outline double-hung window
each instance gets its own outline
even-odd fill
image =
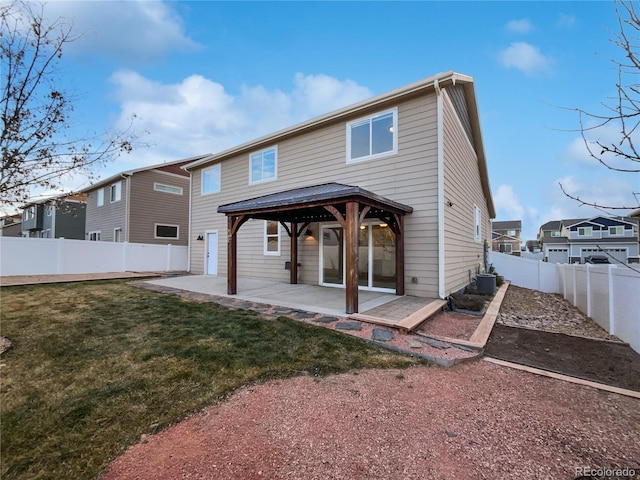
[[[276,221],[269,220],[265,221],[264,248],[264,255],[280,255],[280,224]]]
[[[113,204],[113,202],[117,202],[121,200],[121,190],[122,182],[120,181],[115,183],[110,186],[110,200]]]
[[[250,155],[250,183],[255,183],[277,179],[277,147],[272,147]]]
[[[481,233],[482,218],[481,211],[479,207],[474,205],[474,239],[477,243],[481,241],[481,237],[482,231]]]
[[[202,179],[201,194],[206,194],[215,193],[220,191],[221,177],[221,170],[220,163],[211,167],[202,170]]]
[[[388,110],[363,119],[358,119],[347,124],[347,163],[354,162],[395,154],[397,151],[397,109]]]

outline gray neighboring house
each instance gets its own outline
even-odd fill
[[[121,172],[90,186],[82,191],[87,194],[87,220],[83,238],[92,241],[125,242],[138,243],[188,245],[190,182],[190,174],[181,168],[186,164],[205,159],[207,154],[184,159]]]
[[[552,263],[584,263],[585,257],[596,254],[605,254],[609,259],[610,263],[636,263],[640,261],[638,237],[638,220],[630,217],[616,217],[598,216],[593,218],[579,219],[570,219],[548,222],[540,227],[538,240],[544,255],[543,260]]]
[[[83,239],[86,215],[86,205],[85,201],[86,195],[82,194],[73,194],[28,203],[23,206],[21,229],[23,237],[40,238],[52,238]]]
[[[521,255],[521,232],[522,228],[521,224],[521,220],[513,220],[509,221],[492,221],[492,250],[503,253],[519,256]]]

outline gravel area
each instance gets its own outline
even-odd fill
[[[561,333],[591,338],[615,341],[621,341],[618,337],[610,335],[592,319],[588,317],[558,294],[550,294],[511,285],[507,290],[504,300],[501,306],[497,323],[509,326],[530,328],[555,333]]]
[[[171,428],[144,439],[111,464],[101,480],[144,479],[350,479],[511,479],[534,478],[575,479],[577,468],[629,467],[640,471],[640,400],[523,372],[478,360],[447,369],[439,367],[417,367],[404,370],[361,371],[321,378],[306,376],[243,388],[226,401],[206,409]]]

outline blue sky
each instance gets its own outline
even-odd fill
[[[613,2],[257,2],[71,2],[53,1],[46,6],[47,16],[73,17],[75,30],[83,36],[68,46],[63,58],[61,82],[77,95],[74,129],[123,129],[135,112],[137,128],[148,132],[144,139],[149,145],[103,168],[101,178],[123,170],[220,150],[443,71],[455,70],[475,78],[486,157],[498,220],[522,219],[525,240],[534,237],[540,224],[553,219],[587,217],[595,212],[565,197],[557,185],[561,181],[572,194],[607,205],[637,205],[631,193],[640,191],[639,174],[616,174],[589,160],[578,132],[578,116],[571,108],[602,112],[602,103],[615,96],[616,72],[610,59],[620,59],[623,52],[610,41],[618,27]],[[85,178],[69,178],[68,187],[86,186]],[[617,138],[614,131],[600,131],[597,138]]]

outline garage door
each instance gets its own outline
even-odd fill
[[[568,249],[560,249],[557,248],[553,249],[548,249],[548,263],[568,263]]]
[[[581,258],[581,263],[584,263],[584,257],[591,255],[605,255],[609,259],[610,263],[627,263],[627,250],[623,248],[605,248],[603,249],[582,249]]]

